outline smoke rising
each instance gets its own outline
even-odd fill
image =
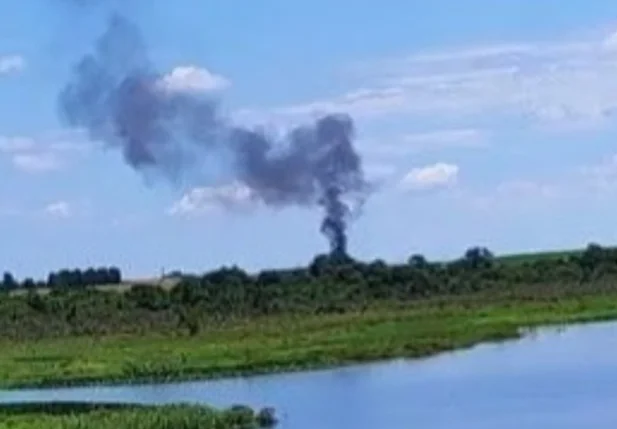
[[[236,124],[222,113],[219,100],[211,94],[174,91],[164,85],[164,76],[156,71],[148,56],[147,47],[137,26],[124,16],[114,12],[110,17],[107,27],[92,50],[75,65],[71,78],[59,95],[59,107],[62,118],[71,126],[86,128],[94,139],[121,151],[127,164],[141,173],[152,173],[173,183],[183,182],[195,186],[204,186],[201,159],[214,156],[229,163],[232,179],[247,187],[255,200],[272,207],[299,206],[321,206],[325,213],[321,229],[329,240],[332,253],[347,254],[347,226],[351,216],[367,196],[368,184],[364,177],[361,159],[353,146],[354,126],[352,119],[346,114],[325,115],[313,123],[297,127],[281,138],[274,138],[263,131]],[[90,3],[84,0],[73,0],[79,3]]]

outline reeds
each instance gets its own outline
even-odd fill
[[[0,428],[25,429],[198,429],[251,429],[270,428],[277,423],[272,409],[267,408],[257,412],[247,406],[235,406],[225,410],[219,410],[205,406],[189,405],[177,405],[156,407],[116,404],[58,403],[46,404],[13,404],[0,407]]]

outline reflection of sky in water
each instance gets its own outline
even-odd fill
[[[617,343],[617,323],[573,327],[561,333],[552,329],[521,341],[485,345],[428,359],[357,366],[335,370],[257,377],[245,379],[150,386],[32,391],[0,394],[0,401],[40,400],[44,399],[118,401],[157,403],[182,402],[202,402],[222,406],[239,403],[257,406],[274,406],[282,419],[281,429],[339,429],[344,426],[353,429],[407,429],[411,427],[426,429],[496,429],[520,428],[533,429],[613,428],[617,418],[617,361],[613,352]]]

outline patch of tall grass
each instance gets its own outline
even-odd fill
[[[547,296],[540,299],[481,297],[421,301],[406,305],[386,304],[382,307],[340,314],[302,315],[284,315],[259,318],[211,329],[194,336],[157,334],[93,337],[68,337],[35,341],[0,341],[0,386],[8,388],[72,385],[176,381],[319,368],[397,357],[419,357],[470,346],[485,341],[496,341],[519,337],[522,328],[533,328],[541,325],[610,320],[617,319],[617,293],[554,297],[548,292]]]
[[[247,406],[235,406],[225,410],[218,410],[210,407],[191,405],[177,405],[156,407],[116,404],[54,403],[47,404],[15,404],[0,406],[0,429],[158,429],[252,429],[269,428],[277,424],[273,409],[266,408],[257,412]]]

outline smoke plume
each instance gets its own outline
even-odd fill
[[[325,115],[313,123],[297,127],[281,138],[275,138],[260,130],[239,125],[223,115],[217,99],[210,95],[170,90],[164,83],[163,75],[157,72],[149,58],[146,45],[137,26],[123,15],[111,14],[106,30],[98,40],[91,53],[86,55],[75,65],[71,78],[59,95],[60,113],[70,126],[86,127],[92,138],[121,151],[126,162],[137,171],[162,177],[174,183],[183,182],[195,186],[204,186],[203,160],[212,157],[228,164],[232,180],[246,186],[254,200],[272,207],[299,206],[322,206],[325,213],[320,230],[329,238],[332,253],[347,254],[347,225],[352,214],[362,203],[369,190],[363,172],[361,159],[353,146],[354,124],[348,114]]]

